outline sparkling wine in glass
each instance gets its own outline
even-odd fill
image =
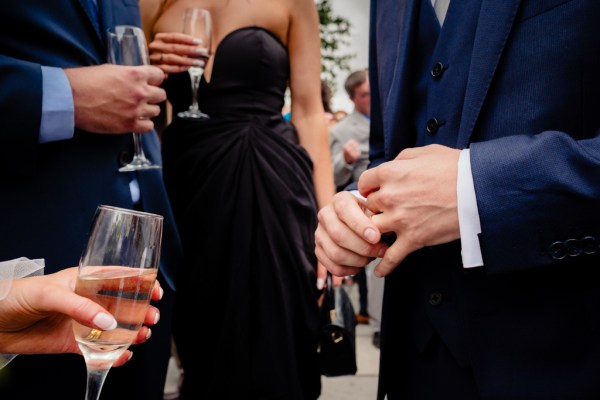
[[[149,305],[159,266],[163,216],[104,205],[100,205],[96,212],[89,239],[81,258],[75,292],[80,295],[91,299],[106,308],[117,319],[117,328],[107,331],[91,328],[73,321],[74,336],[82,352],[86,364],[87,378],[86,400],[98,400],[106,377],[113,364],[133,342],[142,325]]]
[[[133,66],[144,65],[149,64],[149,55],[144,33],[139,27],[127,25],[119,25],[107,31],[108,54],[108,61],[113,64]],[[146,158],[142,147],[141,134],[133,132],[134,150],[134,156],[131,162],[119,169],[120,172],[126,172],[160,168],[160,166],[153,163]]]
[[[206,50],[205,53],[200,54],[196,57],[207,63],[210,51],[212,30],[210,13],[206,9],[198,8],[188,8],[184,10],[183,21],[183,32],[192,36],[199,42],[198,47]],[[178,117],[192,120],[207,119],[210,117],[201,111],[198,104],[197,97],[198,90],[201,78],[204,71],[204,67],[192,66],[188,70],[191,79],[192,91],[192,103],[188,110],[177,113]]]

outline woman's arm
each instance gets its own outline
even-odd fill
[[[290,9],[290,22],[288,46],[290,57],[290,81],[292,112],[292,120],[298,131],[300,144],[307,150],[313,162],[313,177],[317,201],[319,209],[330,201],[335,192],[333,177],[328,135],[328,128],[324,115],[324,111],[321,99],[321,56],[320,52],[321,46],[319,31],[319,23],[317,11],[312,0],[295,0]]]

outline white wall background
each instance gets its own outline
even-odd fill
[[[348,19],[352,25],[350,31],[351,35],[347,38],[349,43],[348,46],[342,47],[341,52],[344,54],[348,53],[357,55],[349,62],[352,71],[359,69],[363,69],[368,67],[368,46],[369,14],[370,0],[331,0],[331,4],[333,13]],[[338,80],[332,102],[332,107],[334,111],[340,109],[351,112],[353,108],[353,104],[348,98],[343,86],[343,84],[348,74],[344,72],[336,79]]]

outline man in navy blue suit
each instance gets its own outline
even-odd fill
[[[178,239],[159,170],[126,173],[118,172],[119,167],[130,160],[133,152],[131,132],[144,132],[143,145],[147,156],[155,163],[161,164],[159,144],[151,119],[159,113],[159,105],[167,96],[159,86],[164,78],[161,70],[152,66],[129,67],[106,64],[105,32],[110,27],[123,24],[139,25],[140,18],[137,0],[25,0],[4,3],[0,15],[0,225],[0,260],[21,257],[44,258],[47,274],[78,263],[96,207],[100,204],[139,209],[163,215],[165,219],[161,265],[159,279],[165,292],[162,300],[155,305],[161,310],[161,323],[152,327],[152,339],[140,346],[133,346],[134,358],[125,366],[110,371],[101,396],[107,399],[162,399],[166,372],[170,355],[170,324],[174,271],[179,259]],[[37,399],[45,397],[80,400],[85,394],[85,365],[81,356],[74,355],[19,356],[1,372],[0,391],[2,399]]]
[[[346,192],[338,193],[331,204],[321,210],[316,237],[318,259],[335,275],[354,274],[374,257],[384,257],[374,273],[385,278],[382,324],[379,399],[486,399],[529,400],[600,399],[600,179],[600,77],[596,69],[600,45],[600,2],[593,0],[450,0],[449,8],[445,0],[371,0],[370,76],[372,105],[369,168],[359,179],[358,190],[365,200]]]

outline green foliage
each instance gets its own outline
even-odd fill
[[[331,8],[330,0],[314,0],[319,14],[321,41],[322,71],[322,78],[325,79],[331,88],[336,88],[335,82],[338,75],[343,72],[350,72],[350,68],[349,61],[355,57],[355,54],[347,53],[341,53],[340,46],[349,45],[347,38],[352,28],[351,23],[345,18],[338,15],[334,15]]]

